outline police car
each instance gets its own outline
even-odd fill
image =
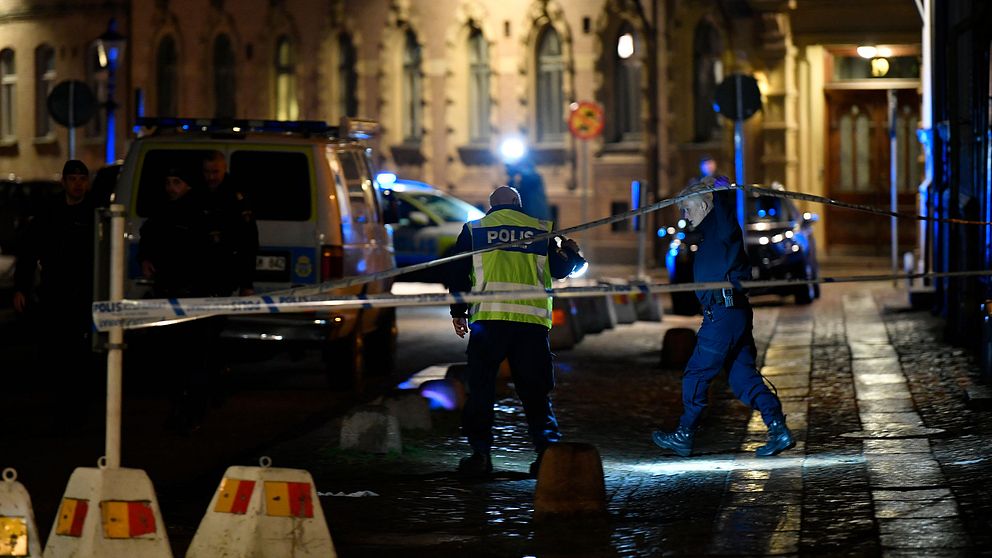
[[[452,254],[457,238],[466,222],[482,218],[485,214],[473,205],[422,182],[398,178],[393,173],[380,173],[376,178],[382,189],[383,197],[390,211],[396,215],[393,227],[393,240],[397,267],[402,267],[434,260]],[[444,283],[443,271],[439,266],[399,276],[397,280]]]
[[[146,131],[130,148],[116,184],[114,201],[127,207],[128,275],[126,298],[142,298],[150,292],[150,284],[142,276],[137,256],[140,228],[161,196],[163,173],[172,165],[199,170],[206,155],[217,150],[224,155],[232,181],[246,196],[257,220],[260,247],[256,259],[255,288],[258,293],[310,286],[335,279],[392,269],[395,265],[390,234],[383,211],[381,193],[372,170],[371,149],[363,142],[378,128],[374,122],[345,119],[339,127],[311,121],[293,122],[164,118],[138,119]],[[397,329],[394,309],[367,309],[230,317],[222,337],[238,343],[257,343],[280,348],[319,347],[323,352],[327,374],[335,386],[360,385],[365,369],[388,374],[394,363]],[[382,280],[333,292],[343,295],[389,293],[392,281]]]

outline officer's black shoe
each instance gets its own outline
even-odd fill
[[[795,447],[795,441],[790,431],[786,425],[784,419],[774,421],[768,425],[767,443],[755,450],[756,455],[761,457],[772,456],[776,455],[781,452]]]
[[[470,476],[481,476],[492,472],[493,468],[490,454],[473,453],[472,455],[461,459],[458,466],[458,472],[463,475]]]
[[[653,431],[652,438],[655,444],[662,448],[671,450],[681,457],[688,457],[691,453],[693,444],[694,434],[693,430],[684,427],[680,425],[674,432],[668,433],[661,431]]]

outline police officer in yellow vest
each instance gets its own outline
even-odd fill
[[[536,475],[543,451],[561,437],[549,395],[555,383],[549,334],[552,323],[552,298],[545,297],[537,299],[505,300],[451,305],[454,331],[460,338],[471,331],[467,352],[468,362],[468,398],[463,413],[462,428],[474,453],[460,460],[458,471],[464,474],[481,475],[493,471],[490,453],[493,440],[495,382],[501,361],[508,359],[515,387],[523,405],[529,431],[539,458],[530,466],[531,474]],[[564,278],[582,263],[577,244],[565,238],[559,248],[554,238],[532,244],[490,251],[452,262],[448,284],[450,292],[505,291],[552,287],[552,278]],[[495,190],[490,197],[490,211],[481,219],[466,224],[457,240],[456,252],[463,252],[522,239],[552,231],[552,223],[530,217],[521,211],[520,195],[514,188],[503,186]]]

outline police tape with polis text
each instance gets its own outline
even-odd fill
[[[512,248],[637,217],[678,203],[688,198],[722,190],[742,190],[756,194],[808,201],[886,216],[947,223],[989,226],[992,222],[950,218],[940,218],[882,210],[869,206],[842,202],[810,194],[769,189],[751,185],[730,185],[707,188],[688,194],[665,199],[641,208],[548,233],[523,235],[519,238],[495,238],[499,243],[416,265],[330,281],[314,287],[303,287],[256,296],[185,299],[131,300],[112,302],[97,302],[93,304],[94,326],[102,331],[115,327],[134,328],[168,324],[217,314],[252,314],[297,312],[317,309],[433,305],[511,298],[517,299],[538,298],[547,296],[572,297],[618,294],[673,292],[732,287],[728,282],[670,284],[666,283],[618,285],[525,291],[420,295],[375,295],[335,296],[327,291],[350,286],[359,285],[445,264],[451,261],[498,249]],[[818,283],[843,282],[992,275],[992,270],[880,275],[808,279],[771,280],[742,282],[742,286],[749,288]]]

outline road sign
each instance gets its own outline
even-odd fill
[[[578,139],[587,140],[592,139],[598,136],[602,133],[604,126],[604,110],[599,104],[589,101],[583,101],[572,104],[568,120],[568,126],[572,135]]]
[[[53,119],[64,127],[78,127],[87,123],[95,115],[97,108],[97,101],[90,88],[83,82],[75,80],[67,80],[56,85],[47,98],[47,108]]]
[[[739,74],[732,74],[717,86],[714,98],[714,109],[726,118],[733,120],[746,120],[761,108],[761,96],[756,79],[749,75]]]

